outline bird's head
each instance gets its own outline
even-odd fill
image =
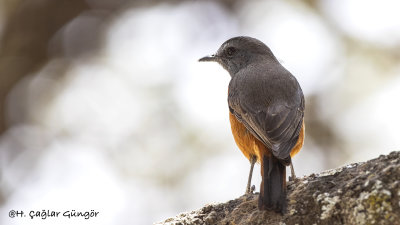
[[[252,63],[258,62],[259,60],[268,59],[277,60],[269,48],[269,47],[260,41],[254,38],[242,36],[238,36],[230,39],[224,42],[218,50],[217,53],[212,55],[204,57],[198,60],[201,62],[208,61],[214,61],[220,64],[229,72],[232,77],[239,71],[247,66]]]

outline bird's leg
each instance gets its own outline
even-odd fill
[[[291,176],[289,176],[289,181],[292,181],[296,179],[295,171],[294,170],[293,163],[291,160],[290,166],[291,172]]]
[[[255,155],[251,155],[250,157],[250,161],[251,165],[249,174],[248,181],[246,189],[246,193],[244,194],[248,194],[253,192],[255,188],[255,186],[251,187],[251,183],[253,171],[254,165],[257,160],[257,157]]]

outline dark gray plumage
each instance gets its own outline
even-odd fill
[[[291,161],[290,152],[297,142],[303,121],[305,105],[304,104],[304,96],[301,87],[293,75],[282,66],[267,46],[259,40],[249,37],[245,37],[241,36],[230,39],[223,43],[215,55],[200,59],[200,61],[217,61],[228,71],[232,79],[229,84],[228,104],[230,110],[236,117],[255,137],[267,146],[278,160],[285,165],[289,165]]]

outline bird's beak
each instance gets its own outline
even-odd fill
[[[214,54],[213,55],[207,56],[204,57],[199,59],[199,62],[215,61],[217,61],[218,57]]]

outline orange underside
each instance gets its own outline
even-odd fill
[[[255,155],[257,158],[257,162],[259,162],[263,155],[269,156],[271,153],[269,149],[265,145],[252,135],[242,123],[240,123],[232,113],[229,113],[231,128],[235,141],[239,148],[245,156],[249,160],[251,155]],[[304,131],[305,127],[303,122],[301,130],[298,141],[294,147],[291,151],[290,155],[293,157],[299,152],[303,145],[304,137]]]

